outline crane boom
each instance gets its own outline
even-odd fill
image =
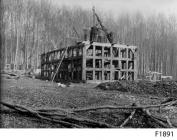
[[[113,43],[112,32],[109,33],[102,23],[99,17],[96,13],[94,8],[93,7],[93,12],[97,20],[101,27],[101,28],[105,33],[108,40],[111,44]]]

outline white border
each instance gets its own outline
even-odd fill
[[[140,140],[160,140],[164,139],[171,140],[177,140],[177,129],[1,129],[0,132],[0,139],[3,140],[74,140],[72,139],[81,140],[123,140],[135,140],[133,139]],[[165,137],[155,136],[155,131],[162,131],[160,132],[167,131],[173,131],[173,137]]]

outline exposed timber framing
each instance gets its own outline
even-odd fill
[[[137,54],[137,46],[130,46],[118,44],[114,44],[98,42],[83,41],[83,42],[78,43],[74,46],[70,46],[66,48],[61,49],[52,51],[41,55],[41,76],[45,79],[57,81],[88,82],[94,82],[92,83],[98,82],[113,81],[121,79],[132,80],[137,80],[137,60],[136,62]]]

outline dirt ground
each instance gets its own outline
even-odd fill
[[[148,105],[157,104],[165,100],[166,97],[157,95],[149,94],[143,94],[126,92],[122,92],[114,90],[104,90],[96,88],[96,84],[73,83],[68,87],[63,88],[57,86],[57,83],[53,83],[49,81],[44,81],[37,79],[35,79],[24,77],[17,79],[7,79],[3,78],[1,88],[1,99],[3,102],[7,102],[11,104],[21,105],[25,107],[34,109],[41,108],[47,108],[49,107],[54,108],[58,107],[66,109],[71,108],[78,108],[99,106],[106,105],[131,105],[132,103],[136,103],[142,105]],[[62,126],[48,122],[44,122],[40,120],[26,116],[22,116],[14,112],[8,113],[10,112],[2,112],[1,115],[1,127],[10,128],[54,128],[61,128]],[[120,122],[116,122],[116,117],[106,113],[102,112],[102,114],[93,112],[89,114],[80,114],[85,116],[91,118],[95,120],[100,120],[109,123],[115,123],[120,124]],[[172,108],[170,111],[164,113],[170,116],[171,120],[176,124],[177,116],[177,109]]]

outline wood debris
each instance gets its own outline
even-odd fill
[[[49,121],[55,123],[57,123],[65,127],[70,128],[81,128],[85,127],[92,128],[121,128],[126,127],[127,124],[134,118],[135,114],[139,116],[143,116],[146,118],[148,125],[152,125],[153,128],[157,126],[161,128],[170,128],[174,126],[171,122],[169,117],[164,120],[158,117],[151,114],[150,111],[154,108],[162,107],[160,108],[162,108],[166,106],[172,106],[176,104],[177,100],[174,101],[170,101],[163,104],[156,105],[142,106],[134,104],[130,106],[105,106],[76,109],[64,109],[60,108],[40,109],[30,109],[22,106],[9,104],[10,103],[0,102],[1,106],[2,105],[18,112],[19,113],[31,116],[31,117],[35,117],[42,120]],[[79,112],[85,112],[103,110],[121,110],[120,109],[133,110],[129,115],[127,118],[125,118],[119,126],[110,124],[106,122],[102,121],[102,122],[87,118],[87,117],[79,115]],[[3,113],[3,110],[1,110],[1,113]],[[154,125],[153,123],[155,123],[155,126]]]

